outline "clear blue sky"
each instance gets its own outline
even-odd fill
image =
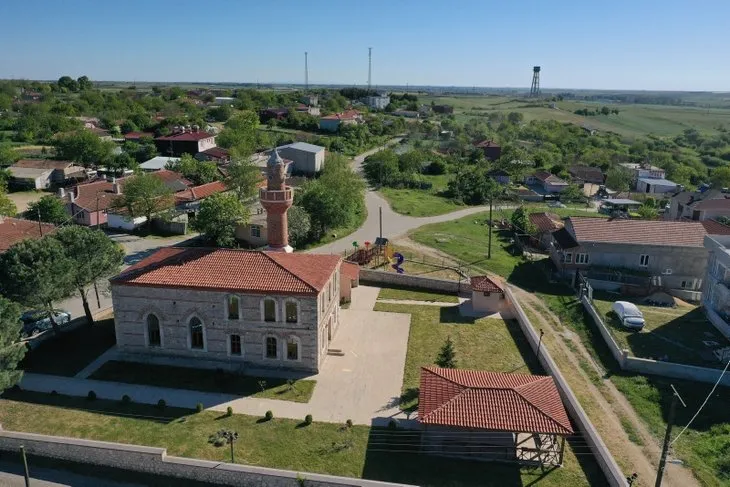
[[[730,4],[729,0],[499,0],[365,0],[266,0],[125,0],[0,0],[0,78],[56,79],[64,73],[75,77],[84,74],[95,80],[254,82],[304,82],[304,51],[309,51],[310,83],[364,84],[367,80],[367,47],[373,47],[373,84],[515,87],[530,86],[532,65],[542,65],[542,87],[671,90],[730,90],[730,64],[728,60]]]

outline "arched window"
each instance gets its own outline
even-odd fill
[[[298,305],[296,301],[292,300],[285,301],[285,319],[287,323],[298,323]]]
[[[293,336],[287,337],[286,346],[286,359],[292,361],[298,361],[300,358],[300,342],[298,338]]]
[[[189,322],[190,336],[190,345],[192,349],[205,349],[204,338],[203,322],[197,317],[192,317]]]
[[[269,298],[264,299],[264,321],[269,322],[276,322],[276,300]]]
[[[159,319],[156,315],[151,313],[146,318],[147,329],[148,345],[151,347],[157,347],[161,346],[161,333],[160,328]]]
[[[239,307],[240,301],[239,297],[231,294],[228,298],[228,320],[239,320]]]
[[[278,341],[276,337],[272,336],[267,336],[265,339],[265,348],[264,352],[265,358],[272,359],[278,359]]]

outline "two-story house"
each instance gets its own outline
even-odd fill
[[[658,221],[572,217],[566,219],[564,228],[553,232],[553,240],[550,250],[550,258],[561,275],[572,278],[578,270],[590,280],[594,288],[642,294],[659,288],[685,299],[699,300],[707,262],[707,251],[702,242],[706,235],[730,235],[730,227],[714,222]]]
[[[339,326],[341,256],[331,255],[221,249],[168,247],[161,249],[111,280],[117,344],[120,353],[126,360],[151,361],[158,359],[179,359],[183,365],[241,370],[247,367],[285,368],[317,373],[325,359],[328,346]]]
[[[199,153],[203,152],[216,146],[215,135],[199,130],[197,126],[192,128],[178,127],[172,134],[155,138],[154,142],[158,151],[161,155],[168,156],[179,157],[186,153],[194,156]]]
[[[686,191],[682,191],[673,195],[670,201],[670,205],[664,216],[665,220],[688,220],[701,221],[723,217],[730,217],[730,194],[717,190],[707,190],[694,192]]]
[[[535,173],[525,178],[525,183],[533,190],[537,190],[538,193],[542,192],[544,194],[555,194],[564,191],[569,185],[569,183],[554,175],[546,171],[536,171]]]

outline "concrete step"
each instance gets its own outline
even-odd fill
[[[328,355],[339,356],[343,356],[346,354],[340,349],[338,349],[328,348],[327,353]]]

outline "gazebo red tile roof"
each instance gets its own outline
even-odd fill
[[[504,292],[501,286],[493,280],[487,276],[472,276],[470,281],[471,285],[473,291],[486,292],[504,293]]]
[[[167,247],[159,250],[111,280],[113,284],[206,290],[241,291],[259,294],[278,293],[304,295],[318,295],[340,264],[341,257],[333,255],[253,251],[235,249]]]
[[[574,433],[569,418],[552,377],[521,374],[512,374],[472,370],[450,369],[424,366],[421,370],[418,421],[425,424],[514,432],[568,435]]]

